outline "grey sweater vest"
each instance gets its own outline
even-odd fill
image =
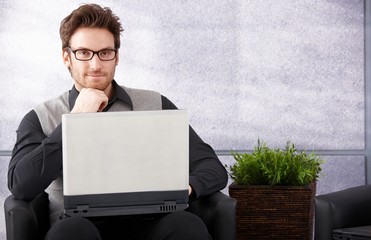
[[[39,119],[43,131],[46,136],[49,136],[52,132],[61,122],[62,115],[66,113],[70,113],[69,98],[69,92],[66,92],[58,97],[47,101],[39,105],[34,109]],[[133,104],[133,111],[158,110],[162,110],[162,103],[161,96],[158,92],[128,88],[121,86],[128,94]],[[49,194],[50,206],[50,219],[52,225],[58,220],[62,213],[63,209],[63,180],[61,176],[51,183],[45,191]],[[108,111],[130,111],[131,109],[129,105],[121,101],[116,101]]]

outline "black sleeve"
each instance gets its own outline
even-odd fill
[[[220,161],[216,155],[214,150],[200,138],[190,125],[189,134],[189,148],[190,164],[189,169],[190,171],[189,182],[193,190],[193,197],[197,198],[201,196],[209,194],[222,189],[226,186],[228,180],[228,176],[225,168]],[[165,109],[178,109],[170,100],[163,96],[162,97],[162,108]]]
[[[12,157],[9,164],[8,173],[8,186],[10,191],[16,198],[28,200],[32,199],[47,188],[51,182],[61,175],[62,171],[62,140],[61,125],[58,125],[48,138],[42,130],[37,114],[32,110],[23,118],[17,131],[17,139],[12,153]]]
[[[34,111],[30,111],[22,120],[17,131],[17,138],[8,170],[8,185],[9,189],[16,198],[30,200],[46,189],[50,183],[62,174],[62,140],[61,125],[58,125],[49,137],[45,136],[42,130],[38,117]],[[225,187],[227,183],[227,174],[225,169],[217,157],[214,151],[208,144],[204,143],[194,130],[190,126],[190,175],[189,182],[193,189],[194,196],[197,197],[210,194]],[[162,97],[163,109],[176,109],[178,108],[166,98]]]

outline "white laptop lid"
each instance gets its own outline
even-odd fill
[[[160,111],[142,111],[65,114],[62,117],[63,157],[63,187],[65,196],[100,194],[153,191],[188,190],[189,168],[189,123],[187,110],[162,110]]]

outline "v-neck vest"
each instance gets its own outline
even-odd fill
[[[43,131],[46,136],[49,136],[57,126],[61,123],[62,115],[70,112],[69,99],[69,92],[67,91],[58,97],[47,101],[36,106],[35,111],[39,119]],[[153,91],[129,88],[121,86],[128,94],[133,104],[133,111],[160,110],[162,109],[162,104],[161,95],[157,92]],[[49,194],[50,207],[50,218],[51,224],[55,223],[59,218],[63,211],[63,179],[61,175],[60,177],[53,181],[45,191]],[[116,100],[108,111],[130,111],[132,110],[130,105],[121,100]]]

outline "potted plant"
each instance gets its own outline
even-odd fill
[[[308,154],[304,151],[298,152],[294,145],[288,141],[285,150],[268,148],[265,142],[261,143],[258,139],[258,144],[254,149],[252,153],[233,153],[235,163],[229,167],[229,173],[234,182],[229,187],[229,195],[237,200],[237,239],[312,239],[313,231],[314,205],[314,200],[316,189],[316,182],[320,173],[323,160],[318,156],[313,153]]]

